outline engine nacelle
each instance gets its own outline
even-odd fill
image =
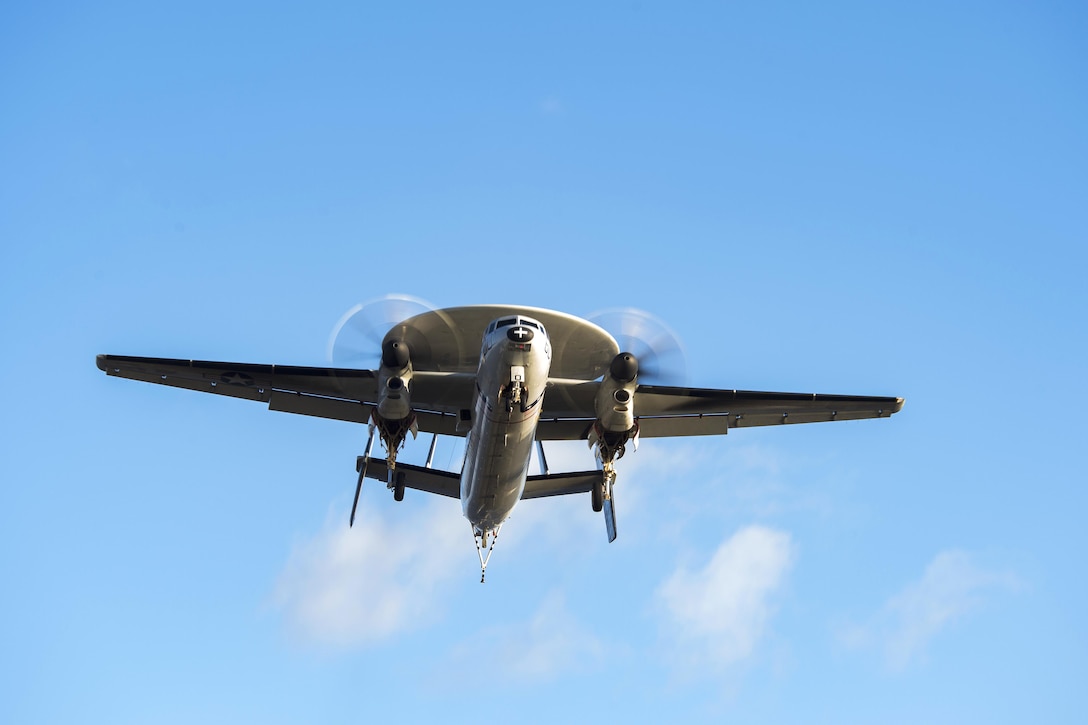
[[[608,374],[601,381],[595,400],[595,410],[597,418],[588,436],[588,443],[596,452],[607,475],[612,471],[613,460],[623,456],[626,443],[633,439],[637,448],[638,428],[634,412],[634,395],[637,388],[638,361],[631,353],[620,353],[611,363]]]
[[[631,353],[619,353],[611,363],[608,374],[602,379],[595,401],[595,410],[600,428],[610,433],[625,434],[633,432],[635,424],[633,399],[637,385],[638,361]]]
[[[404,420],[411,415],[410,385],[412,377],[412,371],[409,350],[406,344],[399,340],[387,340],[383,345],[381,366],[379,372],[379,399],[377,410],[379,416],[389,421]]]
[[[382,367],[392,370],[401,370],[409,366],[410,360],[409,348],[405,342],[395,339],[391,339],[384,342],[382,348]]]

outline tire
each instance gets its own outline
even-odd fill
[[[593,511],[598,513],[602,511],[603,507],[603,482],[594,484],[591,490],[591,502]]]

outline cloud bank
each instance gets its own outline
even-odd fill
[[[938,554],[927,566],[921,578],[907,585],[902,591],[888,599],[881,609],[864,624],[851,626],[840,633],[840,639],[848,646],[856,648],[877,648],[882,650],[887,667],[900,671],[923,656],[929,644],[940,631],[976,607],[993,591],[1014,589],[1020,586],[1015,576],[1009,573],[988,571],[978,566],[969,553],[961,550],[948,550]]]
[[[471,574],[474,560],[470,530],[460,513],[439,500],[416,512],[409,512],[402,518],[386,520],[364,508],[354,527],[348,528],[346,512],[332,512],[320,532],[296,545],[277,581],[272,598],[274,605],[281,611],[290,631],[302,644],[347,649],[372,644],[399,633],[424,626],[442,616],[446,593],[455,578]]]
[[[707,664],[722,667],[736,663],[750,656],[761,638],[774,611],[773,596],[781,587],[794,557],[789,533],[754,525],[742,529],[721,544],[705,566],[697,570],[679,569],[659,587],[657,594],[667,615],[667,626],[690,665]]]
[[[572,614],[561,591],[555,590],[545,596],[530,620],[485,628],[455,648],[443,672],[443,679],[465,677],[475,674],[481,661],[490,663],[489,676],[501,681],[523,685],[531,685],[569,675],[593,670],[603,659],[606,646]],[[466,686],[472,680],[466,679],[459,684]]]

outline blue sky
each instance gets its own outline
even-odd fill
[[[0,720],[7,722],[359,722],[385,717],[450,721],[667,720],[795,722],[1064,722],[1080,719],[1086,666],[1084,535],[1085,257],[1088,186],[1085,13],[1077,3],[623,3],[584,4],[274,8],[261,4],[20,4],[0,10],[0,323],[6,341],[0,539]],[[531,502],[516,509],[480,587],[475,552],[457,503],[412,493],[399,505],[377,484],[365,487],[357,527],[346,527],[363,427],[270,412],[256,404],[107,378],[93,366],[96,353],[322,365],[329,330],[351,305],[390,293],[414,294],[440,306],[508,302],[584,314],[619,305],[649,309],[686,342],[689,381],[707,387],[906,396],[906,408],[891,420],[744,430],[710,440],[647,441],[619,466],[620,539],[610,546],[585,497]]]

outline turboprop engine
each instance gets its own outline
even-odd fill
[[[608,374],[603,377],[596,396],[595,407],[597,418],[590,436],[590,446],[597,444],[602,463],[609,465],[616,458],[622,457],[626,442],[633,438],[637,439],[638,428],[634,413],[634,394],[637,388],[638,362],[634,354],[622,352],[615,357],[610,365]]]
[[[435,310],[434,306],[419,299],[402,295],[390,295],[385,297],[353,306],[335,325],[328,346],[328,358],[335,368],[362,369],[377,369],[376,404],[370,413],[369,435],[364,454],[356,459],[358,478],[349,523],[353,524],[363,481],[372,455],[375,438],[379,439],[386,451],[387,486],[393,490],[395,500],[402,500],[405,487],[396,470],[397,454],[404,444],[408,434],[417,435],[418,428],[411,398],[413,370],[411,351],[404,338],[402,323],[410,318]],[[381,357],[374,361],[376,347]]]
[[[416,417],[411,407],[410,388],[412,373],[409,348],[401,339],[388,339],[383,342],[379,379],[379,397],[378,404],[371,414],[370,439],[367,444],[366,455],[358,457],[357,464],[359,476],[350,520],[352,524],[370,453],[375,430],[386,450],[387,485],[394,493],[395,500],[400,501],[404,495],[404,486],[396,478],[396,461],[398,452],[404,444],[409,432],[415,437],[418,432]]]
[[[415,436],[418,430],[416,419],[411,406],[410,388],[412,376],[412,370],[409,347],[403,341],[396,339],[388,339],[383,343],[381,363],[379,371],[379,402],[372,415],[372,423],[377,429],[386,448],[390,471],[395,467],[396,453],[403,444],[409,431]]]
[[[379,400],[377,412],[380,417],[390,421],[407,419],[411,414],[410,387],[412,372],[409,348],[403,341],[392,339],[383,342],[381,362],[379,373]]]

